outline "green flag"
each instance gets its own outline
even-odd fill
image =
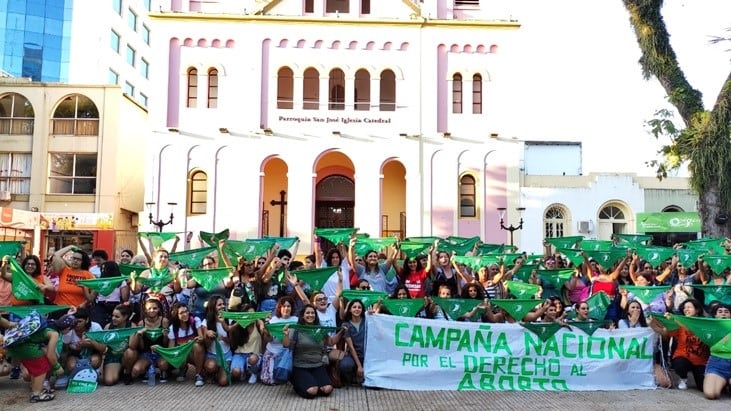
[[[731,319],[721,319],[685,316],[670,314],[670,318],[674,320],[697,336],[701,341],[710,347],[716,344],[731,333]]]
[[[663,314],[651,312],[650,311],[649,315],[653,320],[661,323],[669,332],[677,330],[679,326],[676,322],[671,319],[666,318]]]
[[[587,251],[607,251],[611,249],[614,245],[613,241],[603,240],[589,240],[583,239],[580,243],[579,249]]]
[[[432,300],[443,309],[450,319],[456,320],[480,305],[484,301],[477,299],[447,298],[432,297]],[[475,318],[473,315],[473,321],[479,317]]]
[[[675,254],[676,250],[670,247],[637,247],[636,250],[637,255],[654,267],[657,267],[666,260],[670,258]]]
[[[230,235],[230,229],[226,229],[218,233],[211,233],[203,231],[199,232],[200,238],[203,242],[209,246],[217,247],[220,240],[228,240]]]
[[[294,273],[298,278],[308,284],[313,291],[320,291],[324,285],[332,275],[337,274],[338,267],[324,267],[324,268],[305,270],[299,270]]]
[[[380,300],[386,299],[388,295],[386,292],[382,292],[366,290],[343,290],[342,296],[349,301],[356,299],[358,299],[362,301],[365,308],[369,307],[376,303]]]
[[[663,294],[671,288],[670,286],[634,286],[620,285],[620,288],[626,289],[629,292],[633,294],[635,298],[639,300],[645,304],[649,304],[654,301],[657,296]]]
[[[283,337],[283,328],[287,325],[291,325],[297,322],[293,320],[291,321],[287,321],[272,323],[265,324],[265,327],[271,336],[280,341],[282,341]]]
[[[224,280],[233,270],[233,268],[217,268],[215,269],[189,269],[187,271],[196,282],[208,291],[212,290]]]
[[[0,256],[8,255],[13,259],[21,251],[23,242],[19,241],[0,241]]]
[[[462,264],[470,268],[474,271],[478,271],[480,268],[494,264],[501,264],[502,260],[501,261],[500,255],[484,255],[482,256],[473,257],[467,256],[456,256],[452,257],[453,261],[459,264]]]
[[[699,256],[700,256],[704,253],[700,250],[688,248],[678,249],[675,250],[678,257],[678,262],[684,266],[689,267],[697,261]]]
[[[517,321],[521,321],[525,315],[532,311],[540,302],[540,301],[532,299],[514,300],[516,299],[491,299],[490,303],[499,307],[506,311],[511,317]]]
[[[156,293],[173,281],[175,277],[174,274],[168,274],[167,276],[152,278],[140,277],[135,280],[139,282],[143,285],[148,287],[152,292]]]
[[[412,242],[407,242],[405,241],[400,243],[400,249],[407,257],[412,259],[416,257],[421,254],[426,255],[431,244],[426,243]]]
[[[731,255],[714,255],[709,254],[704,256],[703,259],[715,273],[721,273],[727,268],[731,268]]]
[[[564,283],[570,280],[572,276],[576,271],[570,268],[568,269],[539,270],[538,270],[537,274],[542,281],[546,281],[551,283],[558,291],[564,286]]]
[[[222,311],[221,314],[222,318],[232,320],[239,324],[244,329],[254,322],[260,320],[264,320],[270,316],[270,312],[240,312]]]
[[[571,327],[576,327],[580,329],[590,336],[598,329],[603,328],[607,328],[613,322],[609,320],[600,320],[596,321],[567,321],[567,324]]]
[[[446,239],[451,246],[451,251],[455,251],[457,255],[464,255],[469,252],[472,252],[475,246],[480,240],[479,236],[469,238],[455,237],[451,236]]]
[[[126,277],[132,278],[136,278],[138,276],[144,271],[148,269],[148,267],[143,265],[121,264],[119,264],[120,273]]]
[[[536,298],[536,294],[540,292],[541,287],[539,285],[516,281],[508,280],[505,282],[509,292],[517,299],[527,299]]]
[[[84,280],[78,280],[77,284],[85,286],[97,292],[101,295],[105,297],[109,295],[117,288],[122,284],[122,282],[130,277],[124,276],[119,276],[117,277],[110,277],[94,279]]]
[[[32,277],[28,274],[24,270],[13,256],[9,256],[9,269],[12,276],[12,291],[15,298],[19,300],[29,300],[43,302],[44,300],[44,293],[39,289],[39,285],[34,281]]]
[[[394,244],[398,241],[396,237],[387,237],[385,238],[361,238],[357,239],[354,249],[357,255],[365,255],[365,253],[372,250],[377,252]]]
[[[188,357],[196,342],[195,340],[191,340],[183,344],[170,348],[159,347],[154,351],[158,354],[174,368],[177,369],[186,363]]]
[[[410,242],[414,242],[426,244],[433,245],[435,241],[439,240],[440,242],[445,240],[439,237],[429,236],[423,236],[421,237],[407,237],[404,241]]]
[[[231,381],[231,376],[230,363],[226,361],[224,352],[220,342],[217,337],[215,340],[216,364],[220,367],[225,371],[227,377],[227,381],[230,385]]]
[[[316,228],[314,232],[316,236],[324,238],[336,245],[343,243],[348,246],[351,237],[353,233],[355,233],[355,228]]]
[[[707,305],[714,301],[718,301],[725,304],[731,304],[731,285],[721,285],[708,284],[704,285],[693,285],[694,289],[695,287],[704,291],[705,299],[704,303]]]
[[[521,324],[522,326],[530,331],[540,338],[544,342],[551,338],[562,326],[559,322],[527,322]]]
[[[545,240],[552,245],[557,249],[564,248],[570,249],[576,246],[576,244],[585,238],[582,236],[570,236],[566,237],[562,237],[546,238]]]
[[[140,232],[137,237],[141,238],[150,239],[154,247],[155,248],[159,248],[164,243],[177,237],[177,233],[171,232]]]
[[[231,254],[228,254],[228,250],[232,250],[235,256],[243,256],[247,261],[251,261],[259,257],[267,254],[274,244],[274,241],[269,239],[261,240],[248,240],[244,241],[232,240],[227,240],[225,247],[227,253],[231,258]]]
[[[133,327],[131,328],[121,328],[98,331],[88,331],[85,335],[90,339],[106,345],[112,353],[122,353],[127,347],[130,336],[144,327]]]
[[[588,314],[589,318],[597,320],[604,320],[606,316],[607,310],[609,306],[611,301],[608,295],[604,291],[599,291],[588,298],[586,302],[589,306],[589,312]]]
[[[404,299],[384,299],[382,302],[383,306],[393,315],[405,317],[414,317],[424,306],[424,299],[414,299],[406,298]]]
[[[626,234],[616,233],[612,235],[618,239],[622,242],[626,242],[629,243],[633,246],[640,246],[649,244],[652,239],[652,235],[630,234]]]
[[[684,243],[687,249],[688,248],[699,250],[705,252],[712,251],[716,254],[723,255],[725,250],[722,244],[725,242],[725,238],[705,238],[703,239],[695,240],[691,240]]]
[[[168,256],[170,261],[176,261],[182,264],[186,265],[190,268],[198,268],[201,264],[203,258],[212,253],[217,251],[217,247],[206,247],[202,248],[172,253]]]
[[[42,315],[46,315],[53,312],[64,310],[68,310],[71,306],[61,305],[28,305],[26,306],[0,306],[0,312],[9,312],[14,314],[20,317],[25,317],[29,315],[32,311],[36,311]]]
[[[269,241],[273,241],[279,245],[280,249],[288,249],[292,248],[299,239],[298,237],[276,237],[264,236],[261,240]],[[248,238],[247,241],[251,241]]]
[[[337,332],[338,328],[336,327],[313,325],[294,324],[289,327],[295,330],[305,333],[312,337],[315,341],[320,342],[327,336],[331,333]]]

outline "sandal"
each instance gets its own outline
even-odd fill
[[[42,392],[39,394],[35,394],[30,397],[30,401],[31,403],[42,402],[50,401],[54,399],[55,397],[56,396],[47,392]]]

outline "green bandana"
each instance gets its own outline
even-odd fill
[[[483,302],[482,300],[474,299],[452,298],[446,298],[432,297],[432,300],[443,309],[450,319],[456,320],[472,310]],[[470,318],[473,321],[479,320],[480,316],[474,316]]]
[[[297,278],[307,283],[312,291],[320,291],[324,285],[332,275],[336,275],[339,267],[326,267],[324,268],[305,270],[299,270],[295,272]]]
[[[42,315],[46,315],[53,312],[64,310],[68,310],[71,306],[59,305],[28,305],[26,306],[0,306],[0,312],[9,312],[14,314],[20,317],[25,317],[29,315],[32,311],[36,311]]]
[[[356,299],[361,300],[365,308],[369,307],[381,300],[385,299],[389,295],[385,292],[381,292],[366,290],[343,290],[342,296],[349,301]]]
[[[685,327],[698,337],[703,342],[710,347],[714,345],[731,333],[731,319],[721,319],[697,317],[693,317],[670,314],[671,318]]]
[[[709,305],[712,301],[718,301],[725,304],[731,304],[731,285],[717,285],[708,284],[704,285],[693,285],[693,288],[697,288],[704,291],[705,299],[705,305]]]
[[[212,253],[217,251],[217,247],[206,247],[202,248],[179,252],[171,253],[169,255],[169,260],[178,262],[186,265],[190,268],[196,268],[200,266],[203,258]]]
[[[158,354],[175,369],[179,368],[186,363],[187,359],[195,344],[195,340],[191,340],[183,344],[170,348],[159,347],[154,351]]]
[[[260,240],[269,241],[273,241],[279,246],[280,250],[284,249],[288,249],[292,248],[299,239],[298,237],[275,237],[265,236]],[[252,239],[247,239],[247,241],[252,241]]]
[[[426,255],[431,244],[426,243],[414,242],[407,242],[405,241],[400,243],[400,249],[407,257],[412,259],[416,257],[421,254]]]
[[[640,300],[643,304],[649,304],[654,301],[657,296],[663,294],[672,287],[668,286],[630,286],[622,285],[619,287],[625,289],[634,295],[636,299]]]
[[[17,241],[0,241],[0,256],[8,255],[13,259],[21,251],[23,242]]]
[[[247,261],[251,261],[267,254],[274,244],[274,241],[270,239],[264,240],[248,240],[244,241],[232,240],[227,240],[224,248],[230,259],[237,256],[243,256]]]
[[[162,246],[162,244],[177,237],[177,233],[169,232],[141,232],[137,234],[139,238],[147,238],[151,240],[154,248],[158,248]]]
[[[521,321],[525,315],[532,311],[540,302],[539,300],[525,299],[521,300],[509,299],[491,299],[490,303],[501,308],[507,312],[511,317],[517,321]]]
[[[398,241],[396,237],[388,237],[386,238],[359,238],[356,242],[354,250],[357,255],[365,255],[365,253],[372,250],[377,252],[394,244]]]
[[[606,316],[607,310],[610,304],[610,299],[608,295],[602,291],[601,291],[589,297],[586,302],[589,306],[589,318],[597,320],[603,320]]]
[[[575,327],[580,329],[590,336],[598,329],[602,328],[606,328],[606,327],[613,322],[611,321],[600,320],[602,321],[567,321],[567,324],[571,327]]]
[[[645,245],[649,243],[652,239],[652,235],[628,234],[613,234],[614,237],[618,238],[621,242],[625,242],[629,243],[632,247]]]
[[[167,275],[169,276],[164,277],[150,278],[140,277],[135,280],[139,282],[143,285],[148,287],[153,293],[156,293],[173,281],[175,277],[171,274]]]
[[[294,324],[289,327],[293,329],[307,334],[312,337],[315,341],[320,342],[329,334],[335,332],[339,329],[336,327],[323,326],[315,325],[310,325]]]
[[[270,323],[266,324],[265,327],[271,336],[280,341],[282,341],[283,337],[283,329],[286,325],[290,325],[295,324],[295,321],[282,321],[284,322]]]
[[[668,247],[638,247],[636,250],[637,255],[639,256],[652,266],[657,267],[666,260],[670,258],[675,254],[676,250],[672,248]]]
[[[541,287],[538,285],[516,281],[508,280],[505,282],[509,292],[517,299],[527,299],[536,298],[536,294],[540,293]]]
[[[129,277],[123,276],[117,277],[110,277],[94,279],[84,280],[78,280],[77,284],[85,286],[93,290],[98,292],[101,296],[108,296],[125,281]]]
[[[383,306],[393,315],[405,317],[414,317],[424,306],[424,299],[412,299],[408,298],[406,299],[384,299],[382,302]]]
[[[135,278],[144,271],[148,269],[148,267],[143,265],[119,264],[120,273],[125,276],[131,278]]]
[[[227,381],[230,385],[231,379],[231,373],[230,364],[225,358],[225,354],[221,345],[219,339],[215,339],[215,343],[216,361],[217,365],[222,368],[225,372],[227,377]]]
[[[541,340],[545,342],[553,336],[562,326],[559,322],[528,322],[526,323],[522,323],[522,326],[530,331],[540,338]]]
[[[163,336],[163,329],[161,328],[154,328],[152,329],[145,329],[144,334],[149,340],[154,341]]]
[[[342,243],[348,245],[351,237],[353,233],[355,233],[355,228],[317,228],[314,232],[315,235],[326,239],[333,243],[335,245]]]
[[[124,328],[112,329],[100,331],[86,332],[86,336],[90,339],[106,345],[114,353],[122,353],[127,347],[130,336],[144,327],[134,327],[132,328]]]
[[[731,256],[727,255],[704,255],[704,260],[710,267],[715,273],[719,274],[723,272],[727,268],[731,268]]]
[[[203,242],[209,246],[217,247],[220,240],[225,240],[229,239],[230,233],[230,229],[226,229],[218,233],[211,233],[203,231],[200,231],[200,238]]]
[[[222,318],[232,320],[239,324],[244,329],[254,322],[260,320],[264,320],[269,316],[270,312],[238,312],[222,311],[221,314]]]
[[[40,302],[44,302],[44,294],[38,287],[38,285],[31,276],[27,274],[13,256],[9,256],[10,273],[12,273],[12,291],[15,298],[19,300],[32,300]]]
[[[206,290],[209,291],[213,290],[218,285],[232,272],[233,268],[218,268],[216,269],[192,269],[188,270],[194,280],[202,287]]]
[[[671,319],[665,318],[664,314],[654,313],[650,312],[649,315],[654,321],[658,321],[670,332],[677,330],[679,326],[676,322]]]
[[[585,238],[582,236],[570,236],[568,237],[564,237],[546,238],[545,240],[549,243],[553,245],[556,249],[563,248],[571,249],[579,242]]]

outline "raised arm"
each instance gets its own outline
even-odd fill
[[[219,239],[217,246],[218,246],[218,250],[221,260],[227,268],[228,267],[233,267],[233,266],[227,254],[225,253],[224,248],[226,244],[226,240],[225,239],[221,239],[220,241]]]
[[[323,261],[323,255],[319,237],[315,235],[313,237],[313,246],[315,258],[315,267],[318,268],[322,267]]]
[[[665,281],[676,268],[678,263],[678,259],[677,255],[673,255],[672,257],[671,264],[666,267],[665,268],[661,274],[656,277],[656,281],[657,283],[661,283]]]
[[[349,243],[347,255],[348,263],[349,263],[351,267],[356,267],[355,262],[355,254],[354,247],[357,240],[354,236],[349,241]]]
[[[453,260],[455,259],[451,259],[451,263],[453,267],[457,273],[462,279],[463,281],[467,283],[471,283],[475,282],[475,279],[469,274],[464,272],[459,268],[459,264],[458,264]]]
[[[149,245],[149,249],[144,243],[141,237],[138,237],[138,243],[142,252],[146,259],[148,265],[152,265],[152,260],[151,251],[153,248],[151,239],[148,238]]]
[[[78,249],[75,245],[69,245],[58,250],[52,255],[51,265],[55,273],[60,273],[63,268],[67,267],[66,261],[62,258],[70,251]]]

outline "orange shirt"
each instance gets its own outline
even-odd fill
[[[20,306],[38,304],[44,304],[44,301],[28,300],[22,300],[16,299],[14,295],[11,295],[11,305],[16,306]],[[45,285],[45,277],[43,274],[39,274],[37,277],[29,276],[39,285]]]
[[[67,305],[77,307],[85,302],[86,300],[83,287],[79,286],[76,282],[78,280],[92,279],[96,278],[89,271],[81,270],[74,270],[68,267],[64,267],[59,274],[59,281],[55,303],[59,305]]]
[[[672,359],[680,357],[685,358],[695,366],[706,365],[710,354],[710,351],[707,345],[705,344],[692,333],[682,326],[679,329],[670,333],[669,335],[673,336],[677,342],[677,346],[673,354]]]

